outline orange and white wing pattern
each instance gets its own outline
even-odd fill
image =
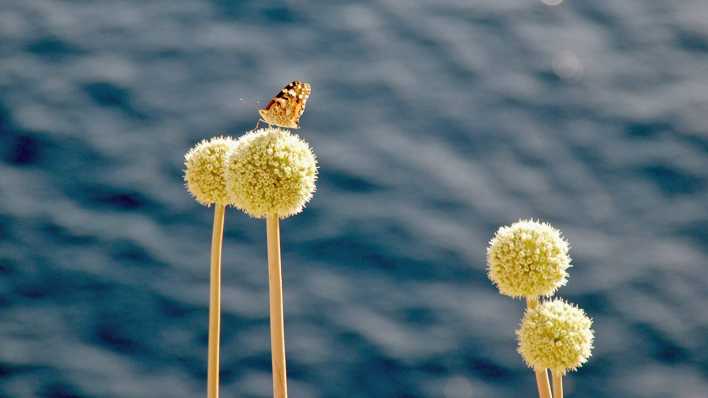
[[[306,103],[311,92],[311,87],[309,83],[298,81],[293,81],[285,86],[279,93],[274,96],[268,104],[264,108],[259,110],[259,114],[264,121],[270,125],[274,125],[287,128],[299,128],[299,120],[305,109]]]

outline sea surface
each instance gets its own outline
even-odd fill
[[[486,0],[266,1],[130,0],[100,1],[0,0],[0,398],[180,398],[205,396],[210,240],[213,210],[198,205],[183,187],[183,155],[197,141],[219,134],[238,136],[254,127],[258,109],[287,82],[300,78],[314,87],[298,133],[313,146],[321,167],[317,193],[303,213],[282,222],[288,378],[291,398],[394,398],[535,397],[534,377],[516,352],[515,332],[524,303],[500,295],[486,277],[485,246],[497,228],[523,218],[544,219],[563,231],[572,246],[573,267],[569,281],[557,294],[583,307],[594,320],[596,343],[591,360],[565,380],[566,397],[705,398],[708,394],[708,4],[706,0]],[[228,209],[224,243],[221,396],[257,398],[271,397],[265,223]]]

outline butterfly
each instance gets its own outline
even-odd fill
[[[259,114],[264,121],[270,125],[274,125],[287,128],[299,128],[299,120],[305,109],[306,103],[311,92],[311,88],[310,84],[296,80],[288,84],[269,101],[265,108],[259,110]]]

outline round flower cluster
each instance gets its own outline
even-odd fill
[[[228,198],[225,181],[223,165],[227,154],[235,145],[235,141],[229,137],[216,137],[209,140],[203,140],[189,151],[185,156],[185,171],[184,178],[188,190],[200,204],[207,206],[214,204],[220,204],[224,205],[228,203]]]
[[[301,212],[304,206],[313,196],[317,174],[317,161],[309,145],[297,136],[285,130],[270,127],[251,132],[242,137],[227,155],[225,166],[226,183],[229,201],[252,217],[261,218],[271,214],[284,218]]]
[[[548,368],[563,375],[569,370],[574,370],[586,362],[591,355],[594,339],[591,319],[587,317],[583,310],[562,300],[556,299],[551,301],[543,302],[536,307],[527,310],[517,332],[519,352],[528,366],[538,370]]]
[[[487,252],[488,276],[502,294],[513,297],[524,297],[533,298],[539,296],[550,296],[567,281],[567,270],[570,266],[571,259],[568,254],[568,243],[564,240],[559,231],[548,224],[527,220],[522,220],[507,227],[501,227],[490,242]]]

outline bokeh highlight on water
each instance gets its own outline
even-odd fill
[[[4,0],[0,2],[0,397],[193,397],[205,394],[210,210],[194,203],[182,185],[183,153],[199,140],[222,132],[238,136],[254,126],[258,109],[285,83],[296,78],[311,82],[314,90],[298,132],[313,145],[321,165],[317,194],[305,212],[282,223],[289,381],[291,397],[449,397],[534,396],[534,379],[515,351],[515,332],[524,304],[499,295],[485,276],[484,246],[496,228],[526,216],[546,220],[562,230],[571,243],[574,262],[569,283],[558,294],[583,307],[595,319],[596,347],[589,364],[565,380],[568,397],[705,397],[708,390],[708,272],[708,118],[708,1],[692,0],[671,2],[626,0],[543,2],[539,0],[273,1],[122,0],[109,2]],[[271,396],[264,224],[228,210],[223,270],[222,396],[265,397]]]

